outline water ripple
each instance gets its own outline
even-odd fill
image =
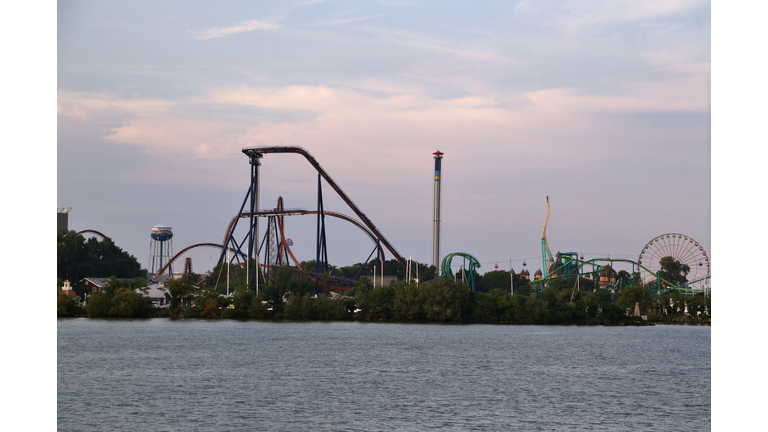
[[[331,431],[392,430],[415,431],[435,429],[463,431],[554,430],[701,430],[710,428],[710,328],[686,326],[624,327],[569,327],[469,325],[407,325],[375,323],[293,323],[175,320],[160,319],[125,321],[67,319],[58,321],[58,428],[65,431],[138,430],[190,431],[219,430]]]

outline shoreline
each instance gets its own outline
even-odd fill
[[[213,322],[224,321],[251,322],[290,323],[298,323],[351,322],[392,324],[459,325],[491,325],[514,326],[566,326],[589,327],[603,326],[608,327],[646,327],[660,325],[685,326],[711,326],[711,320],[699,322],[644,322],[612,323],[608,322],[596,323],[524,323],[502,322],[448,322],[426,321],[409,321],[374,319],[320,320],[267,319],[243,319],[219,317],[215,318],[209,318],[174,316],[163,316],[159,315],[146,317],[91,317],[87,315],[77,315],[69,317],[57,317],[57,319],[66,319],[83,318],[95,320],[120,321],[146,320],[157,319],[207,321]]]

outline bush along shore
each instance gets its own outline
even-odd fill
[[[657,323],[709,324],[711,319],[711,297],[702,295],[685,295],[674,291],[661,294],[654,293],[649,286],[628,286],[616,292],[593,288],[591,281],[580,280],[581,290],[575,289],[575,277],[536,292],[527,284],[521,283],[513,294],[507,289],[490,289],[486,292],[472,292],[466,283],[445,278],[439,278],[428,283],[394,282],[389,286],[373,286],[367,278],[361,278],[354,287],[341,294],[330,290],[327,281],[316,283],[288,268],[274,269],[268,283],[261,283],[257,294],[242,283],[230,288],[233,295],[225,296],[221,284],[198,287],[185,279],[170,280],[166,286],[167,308],[156,308],[136,281],[112,279],[102,291],[90,293],[85,307],[79,307],[76,301],[59,291],[56,314],[60,317],[85,316],[95,318],[145,318],[154,317],[257,320],[341,320],[438,323],[475,323],[575,325],[646,325]],[[635,316],[636,306],[642,316]]]

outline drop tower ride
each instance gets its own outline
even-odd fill
[[[439,150],[433,153],[435,162],[434,202],[433,235],[433,264],[438,271],[440,267],[439,240],[440,242],[440,199],[441,177],[441,162],[443,155]]]

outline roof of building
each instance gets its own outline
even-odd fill
[[[74,290],[66,290],[62,288],[62,293],[72,298],[78,297]]]
[[[99,287],[103,287],[109,282],[110,278],[89,277],[85,277],[79,282],[85,281],[89,282]]]

